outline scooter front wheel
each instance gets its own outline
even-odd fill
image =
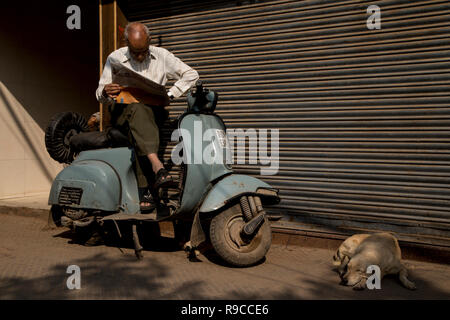
[[[242,235],[242,228],[245,223],[244,217],[239,202],[237,204],[225,210],[213,218],[210,225],[210,238],[212,246],[221,258],[232,265],[242,267],[250,266],[262,260],[268,251],[271,245],[271,230],[269,222],[266,217],[264,222],[256,233],[250,239]]]

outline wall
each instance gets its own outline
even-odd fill
[[[97,86],[99,74],[98,21],[98,2],[93,0],[65,1],[43,4],[36,2],[11,2],[7,4],[1,4],[0,37],[1,50],[0,63],[0,198],[18,197],[48,192],[53,179],[63,166],[51,159],[45,149],[44,132],[52,115],[64,111],[76,111],[87,117],[98,110],[99,106],[95,98],[95,90]],[[79,5],[81,12],[81,30],[69,30],[66,26],[66,21],[71,14],[66,13],[68,5]]]

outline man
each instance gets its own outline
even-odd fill
[[[110,106],[112,124],[128,135],[130,141],[135,148],[137,159],[135,166],[141,197],[143,190],[148,187],[148,179],[149,173],[145,171],[149,161],[151,169],[155,175],[155,182],[153,187],[157,189],[172,183],[173,179],[169,174],[158,157],[159,141],[159,126],[167,119],[167,111],[162,107],[151,106],[140,103],[134,103],[126,105],[114,103],[114,99],[118,96],[123,88],[118,84],[112,83],[111,60],[120,63],[147,78],[162,85],[166,84],[167,80],[177,80],[167,93],[170,99],[178,98],[193,86],[199,77],[198,73],[164,48],[150,46],[150,36],[147,26],[134,21],[126,26],[124,34],[127,46],[112,52],[108,57],[96,93],[98,101]],[[149,205],[146,201],[141,201],[141,207]]]

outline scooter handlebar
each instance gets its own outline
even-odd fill
[[[202,93],[203,93],[204,89],[203,91],[203,84],[201,80],[197,80],[196,85],[195,83],[196,88],[196,92],[195,93],[197,96]]]

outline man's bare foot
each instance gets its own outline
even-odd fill
[[[140,205],[142,207],[149,207],[153,205],[148,202],[141,202]]]
[[[148,154],[147,156],[150,161],[152,165],[152,169],[155,174],[161,169],[165,167],[163,166],[162,162],[159,159],[156,153],[151,153],[153,154]]]

